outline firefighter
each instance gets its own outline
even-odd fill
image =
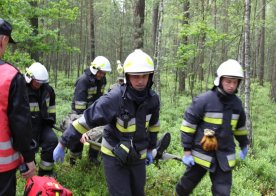
[[[241,100],[236,96],[237,90],[244,75],[241,65],[235,60],[229,59],[221,64],[217,70],[217,76],[214,82],[214,87],[210,90],[202,94],[195,98],[189,108],[185,111],[181,129],[181,138],[184,149],[183,163],[187,166],[186,171],[176,186],[176,194],[182,196],[190,194],[208,170],[212,183],[212,191],[213,195],[229,196],[231,191],[232,181],[232,170],[236,162],[234,137],[238,142],[241,150],[239,158],[244,159],[247,154],[248,149],[247,147],[248,143],[247,132],[245,128],[246,118]]]
[[[0,169],[0,195],[16,196],[16,170],[22,161],[22,157],[27,166],[27,171],[22,173],[22,176],[27,179],[35,175],[35,169],[36,171],[34,160],[35,154],[30,150],[31,140],[31,117],[29,108],[26,84],[23,76],[19,71],[19,70],[12,65],[1,60],[2,57],[5,52],[8,43],[15,43],[11,36],[12,28],[11,24],[0,18],[0,87],[1,91],[0,96]]]
[[[59,143],[54,152],[54,159],[63,161],[64,157],[64,147],[72,145],[73,141],[78,141],[82,138],[82,134],[88,130],[96,126],[105,125],[103,136],[101,149],[103,160],[105,176],[108,187],[109,195],[116,196],[128,195],[139,196],[145,195],[144,189],[146,178],[146,169],[144,165],[153,163],[152,149],[156,147],[157,135],[160,129],[159,118],[159,114],[160,106],[159,97],[151,88],[153,83],[154,65],[150,56],[139,49],[137,49],[127,57],[124,63],[124,71],[126,79],[126,84],[120,86],[112,89],[106,94],[100,98],[90,107],[85,111],[83,116],[72,123],[72,124],[63,134]]]
[[[118,75],[116,79],[116,83],[112,84],[109,89],[110,91],[113,87],[114,88],[118,86],[120,86],[125,83],[125,79],[123,71],[123,68],[121,64],[120,60],[117,60],[117,69]]]
[[[33,130],[32,133],[32,137],[37,143],[37,148],[33,150],[37,151],[40,146],[41,148],[41,159],[39,165],[38,175],[41,176],[46,175],[50,176],[53,175],[54,164],[53,155],[53,151],[56,146],[58,142],[58,138],[52,128],[56,121],[56,117],[55,94],[54,89],[48,84],[49,80],[48,72],[44,65],[38,62],[34,62],[30,67],[26,69],[25,78],[27,85],[32,121],[32,126]]]
[[[111,72],[111,65],[109,61],[106,57],[101,56],[97,56],[92,62],[90,67],[85,70],[83,75],[78,78],[75,84],[75,88],[73,97],[72,106],[72,114],[81,114],[101,96],[103,95],[106,84],[106,78],[105,76],[107,72]],[[83,144],[80,142],[73,146],[70,150],[70,163],[74,165],[77,158],[81,158],[83,148]],[[97,161],[98,150],[94,149],[90,145],[89,152],[89,158],[92,163],[99,164],[98,159]]]

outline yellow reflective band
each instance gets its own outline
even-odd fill
[[[87,129],[78,122],[78,119],[74,121],[73,122],[72,124],[73,126],[78,132],[82,134],[87,132],[89,130]]]
[[[153,126],[149,127],[149,132],[159,132],[160,130],[160,126]]]
[[[54,164],[46,166],[40,163],[39,166],[39,168],[43,169],[41,170],[49,171],[53,170],[54,166]]]
[[[87,97],[91,96],[96,94],[96,91],[88,91],[88,96]]]
[[[48,111],[47,109],[48,113],[52,113],[52,114],[56,113],[56,107],[54,106],[50,106],[52,107],[48,107]]]
[[[121,132],[127,133],[128,132],[135,132],[136,130],[136,125],[131,125],[126,128],[126,129],[123,127],[117,122],[116,123],[116,128]]]
[[[222,119],[212,118],[208,117],[204,117],[203,120],[205,122],[213,124],[218,124],[218,125],[222,124]]]
[[[106,148],[105,146],[101,145],[101,152],[105,154],[110,156],[115,157],[115,156],[110,149]]]
[[[186,133],[192,133],[192,134],[196,132],[196,130],[192,128],[185,126],[182,125],[180,129],[182,131]]]
[[[30,112],[39,112],[40,110],[38,106],[34,106],[30,107]]]
[[[49,107],[50,103],[49,105],[50,101],[50,98],[47,98],[46,101],[46,106]]]
[[[193,156],[195,162],[200,165],[204,166],[208,168],[210,168],[211,164],[212,163],[205,160],[199,158],[195,156]]]
[[[120,144],[121,147],[128,153],[129,153],[129,149],[123,144]]]
[[[228,162],[230,167],[234,167],[236,164],[236,160],[229,160]]]
[[[105,154],[110,156],[115,157],[115,156],[111,150],[106,147],[102,145],[101,146],[101,152]],[[145,159],[146,157],[146,150],[144,150],[144,151],[141,155],[140,159]]]
[[[145,152],[142,154],[141,155],[140,159],[145,159],[146,157],[146,152]]]
[[[247,130],[235,130],[234,133],[235,136],[246,136],[248,134]]]
[[[79,110],[83,109],[86,109],[86,105],[75,105],[75,109],[81,109]]]
[[[146,129],[149,125],[149,122],[147,121],[145,124]]]
[[[231,122],[232,130],[235,130],[238,122],[238,120],[236,120],[232,119]]]

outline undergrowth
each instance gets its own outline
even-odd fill
[[[254,140],[253,147],[249,151],[249,156],[243,161],[238,160],[238,164],[233,173],[233,178],[232,195],[246,195],[259,196],[264,195],[269,196],[276,195],[276,191],[275,184],[276,180],[275,165],[276,157],[275,152],[276,142],[276,125],[275,121],[276,105],[269,100],[269,85],[262,87],[252,83],[251,94],[251,116],[253,127]],[[76,195],[92,196],[107,195],[107,188],[104,177],[103,165],[96,166],[89,163],[87,156],[87,146],[85,146],[83,157],[75,166],[70,166],[67,153],[65,163],[55,165],[55,171],[57,175],[57,180],[64,186],[70,189]],[[183,152],[180,142],[180,133],[179,129],[182,121],[183,112],[191,102],[191,97],[177,95],[177,97],[172,97],[173,92],[166,89],[167,93],[162,93],[160,119],[162,131],[159,137],[165,132],[170,132],[172,136],[171,146],[166,150],[182,158]],[[147,167],[147,181],[145,189],[146,195],[153,196],[162,195],[166,196],[173,195],[175,186],[185,170],[185,166],[180,162],[173,159],[168,161],[159,161],[158,165],[153,164]],[[63,118],[70,112],[73,89],[73,83],[70,79],[62,78],[55,89],[57,96],[57,119],[59,124]],[[192,195],[211,195],[211,183],[208,175],[206,175],[196,188]],[[23,195],[25,181],[18,175],[17,195]],[[61,132],[56,132],[59,137]],[[39,155],[37,155],[37,160],[39,159]],[[239,149],[237,147],[237,154]]]

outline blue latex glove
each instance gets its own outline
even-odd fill
[[[147,151],[146,160],[146,165],[149,165],[153,163],[153,160],[152,151],[150,150]]]
[[[61,143],[58,143],[58,144],[54,150],[53,153],[53,158],[55,162],[64,162],[64,158],[65,154],[64,148]]]
[[[246,146],[247,147],[243,147],[240,152],[240,156],[241,160],[244,160],[247,155],[248,151],[248,147]]]
[[[194,164],[194,159],[192,155],[184,155],[182,159],[182,162],[189,167],[193,166],[195,163]]]

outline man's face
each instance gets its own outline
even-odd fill
[[[31,82],[31,87],[35,90],[37,90],[43,85],[36,80],[34,78]]]
[[[98,70],[96,74],[96,79],[99,80],[103,79],[106,74],[106,72],[99,70]]]
[[[225,92],[229,94],[234,94],[238,86],[239,81],[240,80],[236,78],[222,77],[221,82],[222,87]]]
[[[141,91],[145,89],[147,85],[149,77],[149,74],[145,74],[141,75],[129,75],[129,80],[133,88],[138,91]]]

